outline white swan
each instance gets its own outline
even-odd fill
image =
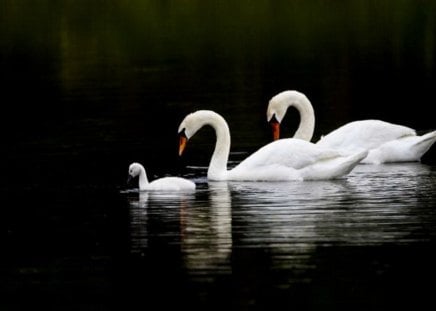
[[[129,167],[129,180],[134,177],[139,176],[139,188],[142,192],[144,190],[167,191],[190,191],[195,190],[196,186],[195,183],[187,179],[182,178],[178,177],[166,177],[155,180],[149,183],[144,167],[139,163],[132,163]]]
[[[335,149],[350,153],[354,153],[360,150],[369,150],[368,156],[361,162],[375,164],[393,162],[402,162],[419,161],[436,140],[436,131],[431,132],[421,136],[416,135],[416,131],[408,127],[377,120],[363,120],[349,123],[335,130],[322,138],[316,144],[322,147]],[[307,97],[302,93],[295,91],[283,91],[270,99],[267,111],[267,119],[272,125],[274,140],[278,139],[280,135],[279,131],[280,123],[285,115],[288,107],[295,107],[300,113],[300,123],[294,137],[310,141],[314,132],[315,120],[313,107]]]
[[[273,142],[263,147],[243,161],[237,166],[231,170],[227,170],[227,165],[230,148],[230,132],[226,121],[217,113],[207,110],[200,110],[186,116],[179,126],[180,143],[179,148],[179,156],[183,153],[188,139],[192,137],[202,126],[209,125],[214,129],[216,134],[216,145],[209,166],[207,176],[209,180],[274,181],[295,180],[326,179],[338,178],[347,174],[367,155],[366,151],[350,156],[343,156],[340,152],[317,146],[309,142],[298,139],[286,139]]]

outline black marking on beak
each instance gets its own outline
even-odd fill
[[[276,115],[275,113],[274,113],[271,118],[269,122],[270,124],[275,123],[279,123],[279,124],[281,123],[277,120]]]

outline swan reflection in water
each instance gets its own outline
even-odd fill
[[[227,183],[223,182],[216,182],[208,184],[203,180],[203,185],[194,193],[168,193],[140,192],[129,197],[130,211],[131,253],[143,253],[149,245],[150,236],[178,237],[170,240],[174,243],[180,243],[180,252],[186,270],[193,275],[204,275],[205,271],[214,271],[214,273],[230,273],[229,263],[232,246],[231,221],[231,199]],[[166,226],[152,226],[151,222],[166,223]],[[168,222],[173,224],[168,226]]]
[[[190,201],[195,200],[195,194],[192,192],[172,192],[166,191],[162,192],[152,191],[133,191],[128,194],[130,221],[130,251],[133,253],[139,253],[143,254],[149,245],[151,236],[154,237],[161,235],[166,237],[165,241],[172,244],[179,243],[181,223],[181,216],[184,210],[187,206],[192,205]]]
[[[204,199],[200,199],[195,205],[181,208],[181,232],[182,236],[181,243],[181,248],[183,255],[186,268],[190,273],[199,274],[203,274],[207,271],[213,270],[214,274],[219,273],[230,273],[230,257],[232,250],[232,213],[231,208],[232,204],[231,197],[227,182],[210,182],[207,186],[207,195]]]
[[[372,245],[393,242],[398,243],[410,241],[411,235],[421,221],[419,212],[414,211],[420,207],[429,207],[435,200],[435,186],[434,182],[435,174],[428,166],[418,163],[407,164],[369,165],[360,165],[346,178],[328,181],[289,182],[273,183],[231,183],[232,198],[238,209],[233,211],[233,224],[239,219],[248,230],[243,238],[249,238],[256,245],[299,246],[303,243],[306,248],[335,244],[356,245]]]
[[[185,195],[140,194],[139,198],[130,200],[132,251],[146,248],[150,238],[173,235],[172,242],[179,245],[178,253],[186,270],[192,275],[207,277],[214,273],[232,273],[238,258],[244,261],[253,250],[267,251],[272,267],[307,270],[314,268],[313,256],[320,247],[339,246],[371,246],[391,244],[407,244],[428,239],[428,233],[424,228],[426,221],[421,215],[427,215],[435,202],[435,186],[436,174],[431,167],[418,163],[411,164],[360,165],[346,178],[328,181],[286,182],[208,182],[202,179],[195,194]],[[151,226],[152,218],[159,221],[172,220],[172,226]]]

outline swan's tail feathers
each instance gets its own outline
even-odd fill
[[[418,159],[419,160],[431,147],[436,141],[436,130],[421,136],[419,140],[411,147],[415,149],[415,153]]]
[[[430,132],[424,135],[422,135],[422,141],[425,142],[431,142],[431,144],[435,142],[436,140],[436,131],[431,131],[433,132]]]
[[[368,155],[368,151],[362,151],[355,154],[347,156],[341,157],[337,157],[332,159],[326,160],[306,168],[305,167],[303,177],[305,180],[326,179],[334,179],[342,177],[348,174]]]

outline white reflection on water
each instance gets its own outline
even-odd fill
[[[144,194],[130,198],[132,251],[148,248],[149,236],[166,235],[175,235],[174,243],[180,243],[180,253],[188,273],[206,276],[212,273],[230,273],[232,252],[241,249],[267,249],[273,266],[307,270],[313,266],[310,259],[318,247],[341,246],[368,246],[398,244],[407,244],[426,241],[435,236],[436,174],[434,168],[418,163],[411,164],[360,165],[346,178],[331,181],[279,182],[208,182],[203,178],[197,178],[198,190],[194,195]],[[168,232],[168,227],[163,228],[156,226],[151,229],[148,224],[150,217],[177,220],[178,229]]]
[[[240,218],[241,222],[248,222],[246,235],[253,241],[247,245],[263,245],[292,246],[304,244],[323,245],[340,243],[350,245],[373,244],[389,242],[405,242],[419,237],[410,235],[421,224],[420,214],[413,210],[422,206],[419,202],[425,196],[434,203],[435,199],[435,174],[426,166],[418,164],[375,166],[361,165],[346,179],[327,181],[276,183],[233,183],[230,188],[235,190],[234,200],[237,201],[238,209],[232,216]]]
[[[193,274],[200,274],[204,276],[208,271],[212,270],[216,273],[230,273],[229,259],[232,248],[231,219],[231,198],[227,183],[215,183],[197,191],[201,194],[197,200],[193,193],[153,193],[141,192],[137,195],[130,196],[130,215],[131,249],[132,253],[142,253],[148,246],[148,235],[174,235],[174,231],[150,232],[148,228],[149,217],[159,217],[172,221],[177,220],[180,249],[187,271]],[[205,182],[204,178],[198,180]]]
[[[149,223],[150,218],[162,220],[167,223],[176,222],[182,225],[183,221],[182,217],[183,211],[187,206],[192,205],[190,202],[195,199],[194,193],[188,192],[157,192],[135,191],[130,191],[128,198],[130,206],[129,210],[130,214],[130,247],[132,253],[142,253],[148,246],[149,236],[154,233],[150,232]],[[175,231],[172,227],[171,235],[177,239],[178,235],[182,236],[178,227]],[[164,231],[160,234],[167,234]]]
[[[208,273],[209,270],[214,270],[214,273],[230,273],[230,267],[229,263],[232,247],[232,243],[231,196],[226,182],[218,182],[208,184],[208,196],[206,200],[201,200],[193,206],[185,207],[181,209],[182,231],[181,247],[187,269],[192,273]]]

